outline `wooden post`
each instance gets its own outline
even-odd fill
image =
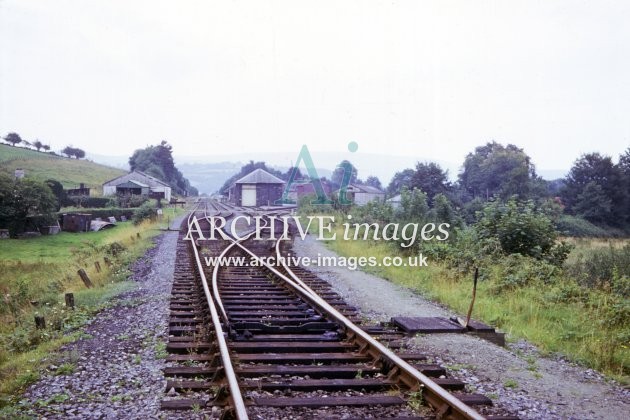
[[[104,259],[104,263],[109,267],[111,267],[112,264],[110,259],[108,258],[110,257],[105,256]]]
[[[65,303],[67,308],[72,308],[73,310],[75,306],[74,297],[73,293],[66,293],[65,296]]]
[[[140,232],[137,232],[136,235],[137,238],[141,238]]]
[[[94,263],[97,273],[100,273],[101,271],[101,267],[99,261],[95,261],[95,263]]]
[[[45,319],[44,316],[39,315],[35,315],[35,317],[34,317],[36,329],[45,329],[46,327]]]
[[[92,283],[84,269],[79,269],[77,273],[81,278],[83,282],[87,288],[91,288],[93,286]]]

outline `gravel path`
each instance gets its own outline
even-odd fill
[[[507,350],[475,337],[458,334],[435,334],[409,338],[409,346],[420,348],[436,362],[446,365],[452,375],[468,383],[470,389],[487,395],[500,407],[523,418],[542,419],[617,419],[626,418],[630,412],[630,391],[606,380],[601,374],[558,358],[550,358],[541,356],[535,346],[523,341],[508,345]],[[393,316],[450,316],[455,315],[442,306],[429,301],[407,289],[372,275],[359,271],[351,271],[345,268],[312,266],[310,269],[329,282],[349,303],[358,307],[362,313],[376,321],[387,321]],[[298,239],[294,241],[294,254],[306,256],[336,256],[333,252],[309,235],[302,241]]]
[[[170,294],[178,232],[165,232],[156,239],[156,246],[131,267],[137,284],[133,289],[116,297],[112,306],[98,314],[84,330],[88,336],[61,349],[75,365],[74,373],[62,375],[55,374],[59,367],[52,365],[42,379],[28,389],[24,398],[31,404],[25,414],[48,418],[155,418],[160,416],[159,405],[166,385],[162,372],[164,364],[161,353],[166,342]]]

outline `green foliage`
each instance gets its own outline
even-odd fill
[[[621,248],[616,248],[611,245],[609,247],[590,250],[586,253],[579,255],[576,261],[571,263],[566,264],[567,271],[577,280],[579,284],[589,287],[603,287],[608,288],[620,296],[630,296],[630,243]]]
[[[56,197],[57,201],[56,211],[59,211],[61,207],[64,203],[67,198],[66,194],[61,183],[53,179],[47,179],[46,183]]]
[[[497,293],[501,293],[507,290],[521,288],[539,282],[550,284],[556,282],[561,272],[560,268],[545,261],[533,259],[519,254],[511,254],[503,258],[496,263],[496,267],[500,270],[498,280],[493,287],[493,292]]]
[[[412,169],[406,169],[396,173],[390,182],[387,188],[387,192],[389,196],[393,196],[399,194],[405,186],[408,189],[412,188],[412,181],[415,171]]]
[[[550,219],[544,214],[536,209],[532,201],[528,201],[522,204],[512,197],[506,204],[496,201],[488,203],[484,208],[479,222],[474,225],[481,239],[497,238],[503,251],[507,254],[521,254],[540,259],[549,253],[555,244],[557,233]]]
[[[149,220],[153,219],[156,215],[156,211],[153,204],[150,202],[146,202],[139,207],[135,210],[133,215],[132,220],[135,225],[139,224],[145,220]]]
[[[628,208],[628,200],[630,200],[630,180],[625,171],[623,156],[620,160],[620,165],[615,165],[610,156],[603,156],[598,153],[590,153],[582,156],[575,162],[566,178],[564,187],[561,192],[563,202],[567,207],[569,214],[580,215],[592,222],[603,223],[613,226],[622,227],[626,224],[628,216],[626,212]]]
[[[428,198],[431,203],[437,194],[444,194],[449,190],[450,186],[448,179],[448,174],[437,164],[432,162],[428,163],[422,163],[418,162],[416,166],[414,173],[411,180],[411,184],[410,188],[416,188],[426,193]]]
[[[118,194],[114,200],[115,205],[122,208],[126,208],[139,207],[148,201],[148,199],[146,196],[131,194]]]
[[[65,207],[72,206],[76,207],[93,208],[98,208],[115,207],[119,204],[114,199],[107,197],[78,196],[67,196],[63,201],[63,206]]]
[[[14,132],[9,132],[4,138],[4,140],[12,144],[10,145],[14,146],[24,141],[22,139],[18,134]]]
[[[57,201],[48,185],[39,181],[25,178],[18,180],[0,174],[0,227],[4,228],[8,228],[12,236],[24,231],[28,216],[43,216],[43,221],[49,224],[54,220],[52,213],[57,209]]]
[[[568,215],[561,215],[557,222],[557,229],[562,236],[581,237],[604,238],[613,236],[610,231],[595,225],[581,217]]]
[[[401,192],[401,204],[397,213],[398,218],[405,221],[422,222],[428,218],[429,208],[426,193],[418,189],[414,189],[410,191],[405,188]]]
[[[487,199],[496,195],[504,199],[516,195],[523,199],[531,197],[533,192],[538,189],[536,173],[529,157],[523,150],[513,145],[504,146],[496,142],[492,142],[476,148],[474,152],[467,155],[463,165],[463,170],[459,176],[460,183],[464,190],[473,197],[483,197]]]
[[[62,153],[67,155],[69,157],[75,157],[76,159],[80,159],[85,157],[85,151],[79,148],[77,148],[70,146],[66,146],[62,151]]]
[[[175,166],[172,154],[172,146],[163,140],[161,143],[155,146],[149,146],[144,149],[135,150],[129,161],[130,169],[144,172],[161,180],[169,184],[175,193],[185,195],[197,195],[197,191]]]

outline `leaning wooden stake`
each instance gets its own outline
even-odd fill
[[[110,259],[106,256],[105,255],[104,260],[105,264],[109,267],[111,267],[112,264]]]
[[[77,272],[80,277],[87,288],[91,288],[93,286],[92,283],[84,269],[79,269],[78,272]]]
[[[95,261],[94,263],[97,273],[100,273],[101,271],[101,267],[99,261]]]
[[[464,326],[467,327],[470,320],[476,296],[476,292],[478,277],[478,268],[476,267],[475,269],[473,286],[472,297],[472,298],[468,311],[465,324]]]
[[[35,317],[34,317],[36,329],[45,329],[46,325],[44,316],[39,315],[35,315]]]

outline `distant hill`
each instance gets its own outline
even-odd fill
[[[54,179],[63,184],[64,188],[76,188],[82,183],[100,193],[102,189],[102,184],[106,181],[126,173],[126,171],[85,160],[79,160],[23,148],[0,144],[0,172],[13,175],[16,168],[24,169],[27,177],[33,177],[43,180]]]

